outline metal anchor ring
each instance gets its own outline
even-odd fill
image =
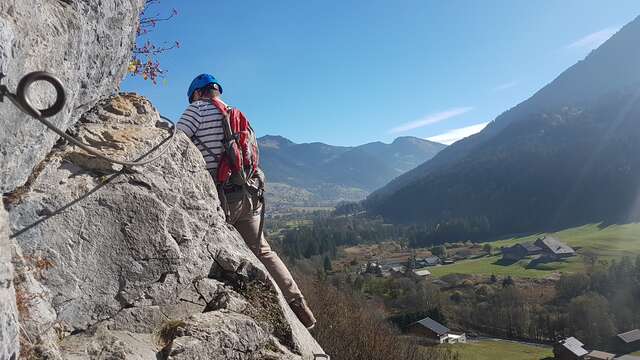
[[[51,74],[41,71],[26,74],[19,82],[16,90],[16,94],[11,93],[5,85],[0,85],[0,103],[6,97],[17,107],[22,111],[38,120],[49,129],[62,138],[84,150],[88,153],[111,163],[118,164],[125,167],[142,166],[154,162],[164,155],[170,147],[164,143],[174,139],[177,132],[177,127],[173,124],[170,136],[157,145],[149,152],[136,161],[128,161],[112,158],[107,156],[88,145],[68,134],[49,121],[45,119],[59,113],[63,108],[66,101],[66,96],[64,87],[58,78]],[[32,84],[38,81],[43,81],[47,82],[53,86],[56,92],[56,99],[53,105],[47,108],[40,110],[34,107],[27,95],[27,91]],[[156,152],[156,156],[151,159],[141,160],[151,153]],[[0,82],[4,76],[0,71]],[[164,148],[159,148],[164,144]],[[172,121],[165,118],[168,122]]]
[[[34,117],[45,118],[53,116],[62,110],[66,101],[66,95],[64,87],[59,79],[53,75],[43,71],[38,71],[27,74],[23,77],[18,84],[16,91],[16,97],[22,107]],[[28,89],[33,83],[39,81],[44,81],[52,85],[56,92],[56,99],[53,105],[44,109],[36,109],[32,104],[27,94]]]

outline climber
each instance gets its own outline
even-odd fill
[[[187,135],[203,154],[207,169],[213,178],[218,190],[219,197],[229,223],[235,227],[249,247],[265,266],[283,293],[286,300],[303,325],[310,329],[314,326],[316,321],[297,285],[283,262],[267,242],[262,230],[264,218],[264,175],[258,167],[258,151],[256,137],[244,115],[236,109],[230,107],[223,102],[220,97],[223,92],[221,84],[213,75],[201,74],[193,80],[187,92],[189,104],[176,126]]]

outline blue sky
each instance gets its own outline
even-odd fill
[[[162,0],[156,11],[167,14],[174,7],[180,15],[158,27],[150,36],[156,41],[180,41],[181,48],[166,53],[159,59],[167,72],[166,80],[155,86],[140,79],[127,78],[122,85],[123,90],[137,92],[149,97],[160,111],[171,118],[177,119],[187,105],[186,90],[194,76],[203,72],[213,73],[223,84],[225,101],[245,111],[259,135],[282,135],[296,142],[323,142],[335,145],[355,145],[375,141],[389,142],[399,136],[413,136],[449,142],[479,130],[499,114],[527,98],[570,66],[581,59],[623,25],[640,15],[640,1],[550,0],[454,0],[268,1]]]

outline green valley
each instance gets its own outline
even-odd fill
[[[546,346],[537,346],[524,344],[510,341],[496,340],[480,340],[476,341],[471,341],[465,344],[460,344],[450,345],[447,347],[458,353],[463,360],[487,360],[502,359],[525,360],[539,360],[547,358],[552,358],[553,354],[550,347]]]
[[[524,259],[508,265],[503,264],[499,251],[494,255],[475,259],[463,260],[451,265],[444,265],[430,268],[431,273],[437,277],[455,273],[482,275],[493,275],[520,277],[541,278],[564,272],[571,273],[584,271],[586,256],[595,257],[596,262],[618,260],[624,256],[640,255],[640,223],[603,226],[598,224],[590,224],[556,232],[552,234],[577,250],[578,256],[561,261],[541,264],[531,267],[529,265],[531,259]],[[532,242],[543,234],[532,235],[498,240],[490,243],[494,249],[513,245],[517,243]]]

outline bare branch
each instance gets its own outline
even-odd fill
[[[156,85],[158,78],[165,77],[166,71],[160,67],[160,63],[157,59],[158,56],[166,52],[180,47],[180,43],[176,41],[172,43],[170,42],[165,42],[160,45],[157,45],[144,37],[154,30],[159,23],[168,21],[179,14],[175,8],[168,15],[164,16],[157,12],[150,16],[151,7],[159,4],[161,0],[145,0],[145,5],[144,9],[140,15],[137,31],[137,36],[136,43],[132,49],[132,58],[128,70],[131,76],[140,76],[145,80],[150,80]]]

